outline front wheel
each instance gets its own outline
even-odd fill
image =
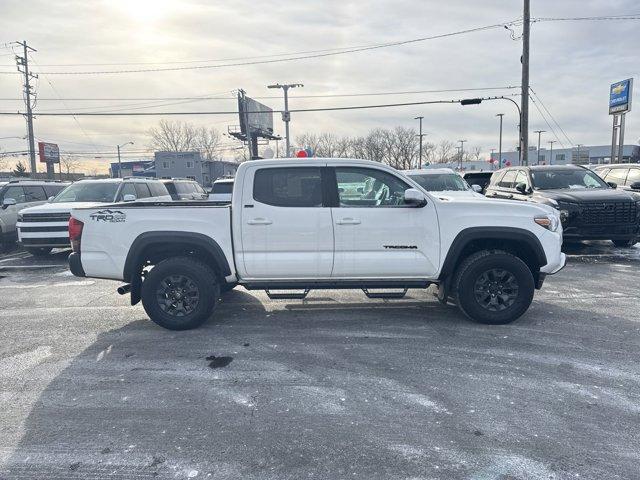
[[[481,251],[471,255],[463,261],[457,270],[454,282],[459,307],[465,315],[480,323],[489,324],[506,324],[514,321],[526,312],[532,302],[535,286],[533,276],[528,266],[518,257],[502,251]]]
[[[30,253],[32,255],[38,257],[43,257],[49,255],[52,250],[52,247],[25,247],[26,251]]]
[[[209,319],[213,312],[220,293],[220,288],[216,276],[209,267],[187,257],[175,257],[160,262],[149,271],[142,285],[142,305],[152,321],[165,328],[172,330],[184,330],[196,328]]]
[[[637,242],[637,238],[632,238],[628,239],[618,239],[612,240],[613,244],[617,247],[622,248],[630,248],[634,246]]]

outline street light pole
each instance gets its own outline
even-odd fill
[[[495,116],[499,117],[499,147],[498,152],[499,150],[498,159],[498,167],[502,166],[501,165],[502,159],[502,148],[503,126],[503,118],[505,114],[501,113],[500,113]]]
[[[279,84],[268,85],[267,88],[272,89],[282,89],[284,93],[284,111],[282,114],[282,118],[285,123],[286,149],[286,157],[290,157],[290,135],[289,130],[290,114],[288,106],[288,92],[289,88],[304,87],[304,85],[299,83],[295,84],[281,84],[277,83]]]
[[[466,140],[459,140],[460,144],[461,144],[460,149],[460,165],[459,167],[461,171],[462,169],[462,165],[464,153],[464,143],[468,141]]]
[[[414,118],[415,119],[419,120],[419,161],[418,168],[420,169],[422,168],[423,148],[423,141],[422,124],[423,116],[419,116]]]
[[[537,160],[536,164],[539,165],[540,161],[540,148],[541,138],[541,134],[547,132],[543,130],[537,130],[533,132],[538,134],[537,153]]]
[[[552,165],[553,157],[553,145],[555,142],[554,140],[550,140],[548,143],[550,144],[550,152],[549,165]]]
[[[528,166],[528,130],[529,108],[529,67],[530,45],[530,0],[524,0],[523,17],[523,32],[522,39],[523,45],[521,61],[522,65],[521,96],[521,110],[520,129],[521,133],[520,144],[522,164]]]
[[[134,142],[127,142],[127,143],[119,145],[117,145],[118,166],[118,178],[122,178],[121,158],[121,154],[120,151],[121,147],[123,147],[127,145],[134,145]]]

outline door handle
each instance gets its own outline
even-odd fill
[[[513,198],[513,194],[507,194],[506,197],[507,199],[511,199]]]
[[[339,225],[357,225],[361,223],[360,220],[359,220],[352,218],[344,218],[342,219],[337,221],[336,223]]]
[[[264,218],[255,218],[253,219],[248,221],[247,223],[250,225],[269,225],[273,223],[269,220]]]

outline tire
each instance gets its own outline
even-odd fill
[[[32,255],[36,257],[44,257],[50,254],[52,250],[52,247],[25,247],[26,251]]]
[[[220,288],[216,275],[209,267],[188,257],[174,257],[162,261],[151,269],[142,284],[142,293],[141,297],[144,309],[152,321],[168,330],[186,330],[198,327],[211,317],[216,305],[220,292]]]
[[[503,251],[485,251],[473,253],[461,263],[457,269],[453,284],[457,295],[457,303],[462,312],[471,319],[480,323],[496,325],[511,323],[524,314],[531,304],[535,288],[534,279],[530,269],[520,258]]]
[[[618,239],[612,240],[613,244],[617,247],[622,248],[630,248],[634,246],[637,243],[638,239],[636,238],[631,238],[629,239]]]

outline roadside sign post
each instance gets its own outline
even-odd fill
[[[59,148],[57,144],[44,142],[38,142],[39,161],[46,164],[47,172],[47,178],[52,179],[55,171],[54,168],[54,164],[60,162]]]
[[[623,156],[625,121],[625,116],[627,112],[631,111],[633,88],[633,77],[610,85],[609,104],[609,114],[613,116],[612,138],[611,157],[610,163],[623,163]]]

